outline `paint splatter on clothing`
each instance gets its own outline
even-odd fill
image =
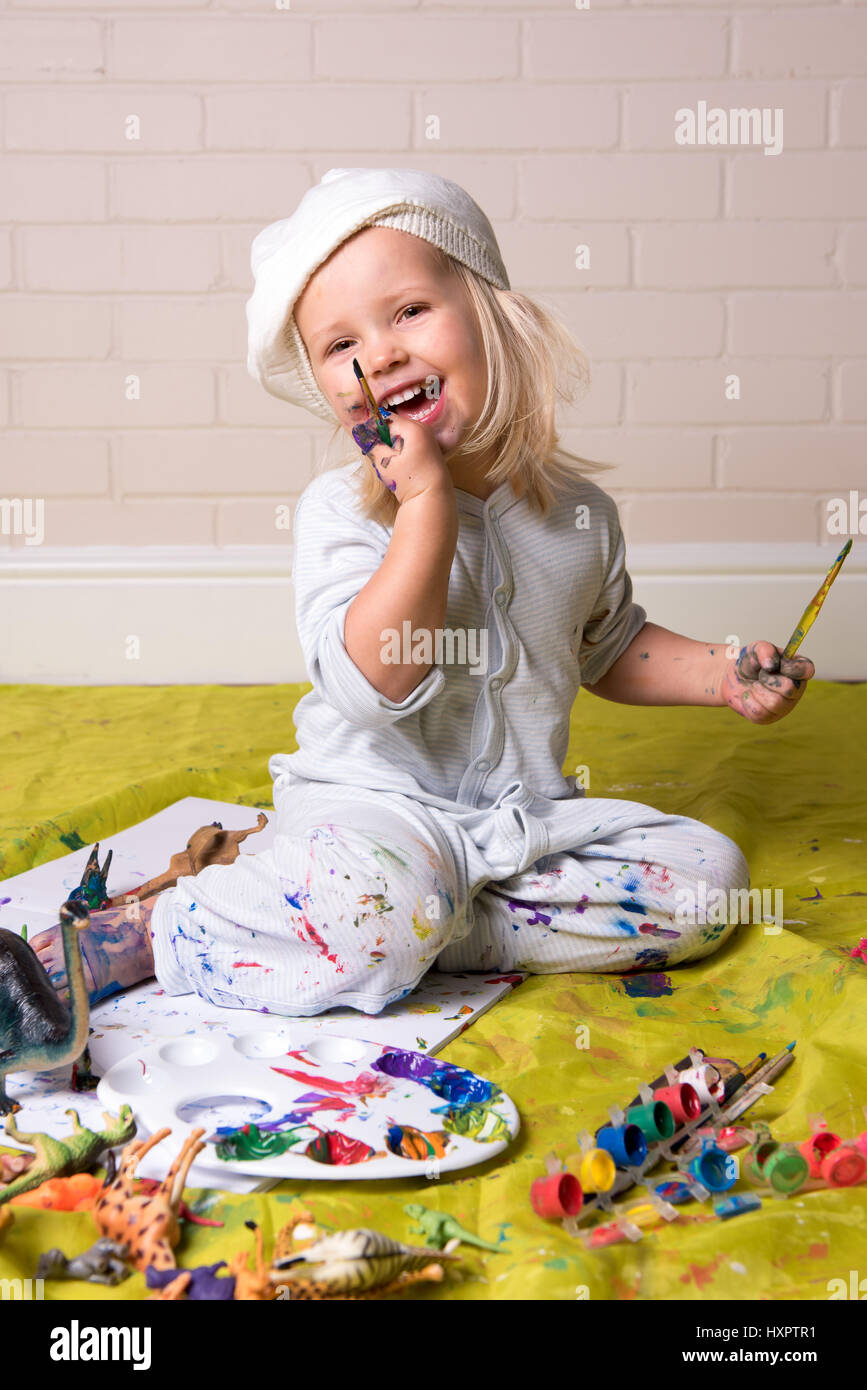
[[[696,897],[700,880],[710,888],[745,887],[749,881],[746,863],[733,842],[691,818],[668,815],[635,802],[577,799],[547,804],[516,784],[492,812],[474,811],[455,819],[398,795],[325,784],[300,783],[287,774],[275,790],[279,822],[273,849],[203,870],[195,879],[195,908],[187,880],[158,898],[152,919],[157,978],[169,994],[195,992],[217,1004],[301,1017],[343,1005],[373,1014],[410,993],[433,964],[446,971],[559,973],[565,971],[653,972],[646,987],[629,981],[632,996],[653,997],[653,980],[673,965],[711,953],[735,926],[680,922],[676,911],[683,895]]]

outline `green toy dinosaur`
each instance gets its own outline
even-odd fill
[[[451,1214],[439,1212],[424,1208],[420,1203],[406,1204],[403,1209],[419,1225],[420,1231],[424,1236],[426,1245],[441,1250],[449,1240],[457,1239],[464,1243],[497,1253],[504,1253],[502,1246],[489,1243],[463,1228]]]
[[[0,1205],[19,1194],[37,1187],[50,1178],[71,1176],[76,1173],[91,1171],[102,1153],[131,1140],[137,1131],[130,1105],[123,1104],[117,1117],[103,1111],[106,1128],[101,1132],[94,1132],[81,1125],[78,1113],[70,1108],[63,1113],[72,1117],[74,1124],[72,1135],[62,1141],[44,1133],[27,1134],[18,1130],[14,1115],[7,1116],[5,1130],[10,1137],[33,1148],[35,1152],[34,1161],[26,1171],[4,1187],[0,1187]]]

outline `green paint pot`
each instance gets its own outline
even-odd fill
[[[763,1137],[756,1142],[745,1157],[743,1164],[744,1175],[751,1181],[760,1185],[766,1181],[764,1170],[765,1165],[781,1146],[778,1142],[768,1137]]]
[[[675,1131],[675,1119],[670,1107],[663,1102],[657,1101],[631,1108],[626,1113],[626,1122],[637,1126],[649,1142],[654,1142],[672,1137]]]
[[[787,1143],[778,1146],[775,1151],[764,1163],[762,1175],[769,1185],[777,1191],[783,1193],[790,1193],[798,1190],[806,1180],[809,1174],[809,1162],[794,1144]]]

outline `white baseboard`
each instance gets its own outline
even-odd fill
[[[1,681],[93,685],[230,683],[245,684],[306,681],[304,662],[296,633],[289,547],[265,547],[229,549],[144,547],[137,549],[86,548],[63,550],[35,549],[0,562],[0,677]]]
[[[68,684],[251,684],[307,681],[295,626],[290,547],[241,547],[234,549],[143,547],[139,549],[85,548],[64,550],[35,547],[13,551],[0,560],[0,682]],[[636,598],[653,622],[701,640],[787,640],[834,557],[834,545],[770,544],[631,546],[628,561]],[[831,680],[867,680],[867,547],[855,545],[803,650],[816,664],[818,677]]]

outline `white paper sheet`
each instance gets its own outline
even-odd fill
[[[413,993],[374,1016],[344,1007],[302,1020],[308,1035],[311,1025],[324,1035],[357,1036],[397,1047],[434,1054],[465,1029],[526,975],[445,975],[431,970]],[[102,1075],[111,1065],[161,1039],[186,1035],[237,1034],[274,1025],[256,1011],[219,1008],[194,994],[167,997],[154,979],[100,1002],[91,1011],[91,1057],[95,1074]],[[226,830],[255,827],[258,809],[189,796],[142,822],[100,842],[100,864],[110,849],[114,851],[107,881],[110,894],[131,893],[167,868],[170,859],[199,827],[218,820]],[[29,939],[58,920],[58,908],[79,883],[92,846],[88,846],[0,883],[0,927],[19,932],[26,924]],[[102,1107],[94,1093],[71,1091],[71,1066],[51,1073],[18,1073],[7,1076],[7,1093],[23,1107],[15,1121],[23,1131],[42,1131],[61,1138],[71,1130],[66,1108],[77,1109],[83,1124],[100,1129]],[[142,1160],[141,1177],[163,1177],[174,1155],[171,1137]],[[256,853],[273,842],[275,814],[271,810],[268,825],[240,845],[241,853]],[[214,1185],[226,1190],[252,1191],[257,1181],[214,1170]]]

